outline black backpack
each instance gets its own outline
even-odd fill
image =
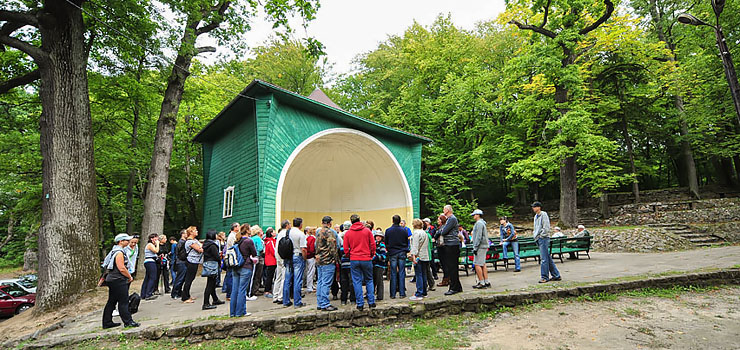
[[[185,246],[185,242],[182,241],[177,243],[176,252],[178,260],[183,261],[187,261],[188,253],[186,250]]]
[[[292,261],[293,251],[294,250],[292,241],[290,238],[290,231],[288,231],[284,237],[279,240],[278,245],[278,253],[281,259],[286,260]]]
[[[141,298],[139,294],[134,292],[130,295],[129,296],[129,304],[128,308],[130,313],[133,314],[137,312],[141,301]]]

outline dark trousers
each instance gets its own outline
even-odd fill
[[[123,323],[127,325],[133,323],[133,319],[129,310],[129,301],[128,297],[129,285],[128,281],[115,281],[113,282],[107,282],[109,290],[108,299],[103,312],[103,321],[102,319],[103,326],[109,325],[113,323],[112,316],[113,311],[118,305],[119,314]]]
[[[346,302],[349,296],[349,301],[355,302],[355,293],[354,288],[352,283],[351,272],[350,268],[341,268],[340,275],[340,280],[341,292],[340,299],[342,302]]]
[[[198,264],[187,262],[186,273],[182,288],[181,300],[184,301],[191,299],[190,289],[193,281],[196,275],[198,268]]]
[[[145,271],[145,276],[144,280],[142,284],[141,294],[141,298],[145,299],[151,296],[156,288],[158,270],[157,269],[157,263],[148,261],[144,263]]]
[[[272,265],[274,266],[265,266],[264,273],[264,288],[265,292],[272,293],[273,286],[273,282],[277,265]]]
[[[384,296],[383,285],[383,276],[385,269],[381,267],[375,266],[373,268],[373,278],[374,286],[375,290],[376,300],[383,300]]]
[[[169,269],[168,269],[166,264],[160,264],[160,277],[163,283],[164,287],[164,292],[165,294],[170,293],[170,285],[169,280],[170,274]],[[158,288],[159,283],[158,285],[154,288]]]
[[[439,247],[440,251],[440,260],[443,261],[443,267],[449,279],[449,291],[462,292],[462,287],[459,278],[459,273],[458,264],[460,251],[460,247],[457,245],[447,245]]]
[[[331,294],[336,298],[338,294],[340,289],[339,285],[340,269],[338,263],[335,267],[335,272],[333,280],[332,278],[331,290]]]
[[[216,287],[218,275],[214,275],[207,277],[207,281],[204,293],[203,306],[210,305],[209,300],[211,298],[214,303],[219,301],[216,292]]]
[[[435,287],[434,286],[435,284],[433,276],[432,262],[431,261],[426,263],[427,266],[426,271],[427,277],[428,289],[430,290]]]
[[[258,291],[261,285],[263,271],[264,265],[262,261],[254,266],[251,284],[247,292],[247,296],[251,297],[252,296],[258,293]]]
[[[185,278],[187,267],[185,262],[177,262],[175,265],[175,279],[173,285],[171,296],[174,298],[180,298],[182,293],[182,289]]]

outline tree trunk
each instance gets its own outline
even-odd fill
[[[633,186],[634,203],[640,203],[639,190],[639,185],[638,181],[636,177],[637,175],[634,158],[634,154],[632,142],[631,137],[628,130],[628,124],[625,116],[622,114],[622,130],[628,152],[630,164],[630,170],[635,179],[633,179]]]
[[[6,245],[13,238],[14,234],[14,229],[16,221],[15,214],[13,211],[11,211],[9,217],[8,225],[7,230],[7,235],[5,239],[1,242],[0,243],[0,249]]]
[[[38,243],[39,285],[35,312],[40,313],[76,301],[76,296],[95,287],[99,272],[98,249],[98,213],[95,183],[94,150],[87,80],[87,49],[84,40],[85,28],[80,10],[63,1],[47,0],[44,6],[44,13],[39,18],[42,48],[48,55],[44,60],[37,61],[42,76],[39,94],[42,105],[42,113],[40,119],[40,143],[43,181],[42,214]]]
[[[599,210],[601,215],[604,220],[608,219],[610,216],[610,209],[608,199],[608,194],[606,193],[602,193],[599,199]]]
[[[189,24],[185,30],[181,41],[180,48],[170,75],[161,108],[156,131],[152,158],[149,170],[144,203],[141,236],[146,238],[150,233],[163,234],[167,189],[169,177],[170,163],[174,140],[174,136],[177,120],[177,115],[184,90],[185,81],[189,74],[188,70],[194,55],[193,47],[196,39],[195,30],[199,21],[188,21]],[[145,239],[140,239],[140,251],[143,252],[147,243]],[[139,259],[139,269],[143,269],[143,259]]]
[[[733,160],[735,171],[736,177],[738,181],[737,182],[738,187],[740,187],[740,155],[735,155],[733,156]]]
[[[560,225],[565,229],[575,227],[578,221],[577,214],[577,167],[575,155],[571,155],[561,160],[560,173],[560,198],[559,215]],[[569,110],[566,104],[569,102],[568,90],[561,81],[555,83],[555,97],[556,107],[562,118]],[[570,50],[563,48],[564,57],[561,62],[562,67],[565,68],[574,63],[576,57]],[[567,148],[572,148],[576,146],[571,142],[566,142]]]
[[[194,191],[193,192],[191,177],[190,160],[191,156],[190,151],[191,150],[190,143],[185,144],[186,151],[186,160],[184,168],[185,172],[185,176],[186,188],[188,196],[188,205],[190,217],[189,223],[195,223],[199,222],[197,213],[197,209]],[[191,135],[192,129],[190,123],[192,116],[189,115],[185,117],[187,135]]]

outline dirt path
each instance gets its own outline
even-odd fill
[[[575,302],[540,306],[533,310],[512,315],[507,313],[500,315],[490,325],[470,337],[478,340],[472,343],[471,349],[654,349],[740,349],[740,287],[735,286],[703,293],[686,293],[673,298],[649,297],[623,297],[616,301],[588,302]]]

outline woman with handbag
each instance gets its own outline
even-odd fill
[[[120,326],[120,323],[113,323],[112,314],[118,304],[119,316],[126,327],[137,327],[140,325],[133,320],[129,311],[129,285],[133,279],[128,270],[129,263],[127,255],[123,248],[128,246],[132,237],[126,234],[119,234],[114,239],[116,243],[106,257],[102,265],[105,271],[99,282],[99,286],[107,286],[109,289],[108,299],[103,311],[103,317],[102,324],[104,329]]]
[[[205,310],[215,309],[217,304],[218,305],[224,304],[224,302],[218,299],[216,292],[216,286],[220,265],[220,255],[219,246],[216,240],[216,230],[209,230],[206,235],[206,239],[203,245],[203,263],[202,276],[207,278],[202,309]],[[210,299],[212,299],[213,303],[209,303]]]

